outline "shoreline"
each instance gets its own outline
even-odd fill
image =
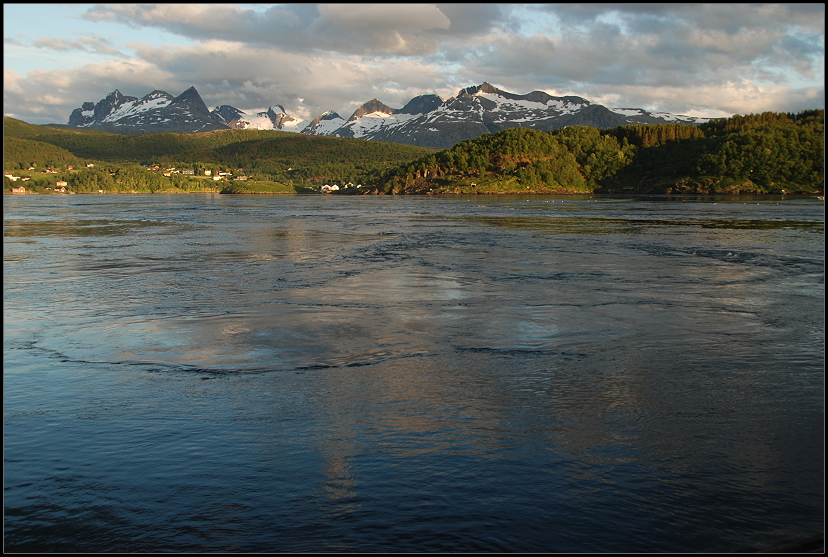
[[[780,194],[776,193],[710,193],[706,194],[696,193],[679,194],[675,193],[619,193],[571,192],[567,193],[539,192],[517,192],[461,193],[444,192],[438,193],[402,193],[368,192],[356,195],[367,196],[431,197],[459,197],[464,196],[487,197],[520,196],[587,196],[610,197],[660,197],[691,198],[764,198],[773,197],[814,198],[824,200],[824,192],[801,192]],[[316,195],[335,196],[343,194],[336,194],[317,192],[259,192],[225,193],[218,191],[203,191],[121,192],[16,192],[3,191],[5,196],[48,196],[55,195],[59,196],[74,195],[182,195],[203,194],[237,196],[242,195],[271,196],[296,195]],[[350,193],[349,197],[355,196]]]

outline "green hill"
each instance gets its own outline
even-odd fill
[[[376,177],[370,184],[376,192],[397,194],[476,193],[736,193],[819,192],[824,190],[824,110],[813,110],[794,115],[770,113],[735,117],[698,126],[676,124],[623,126],[604,130],[575,126],[548,132],[517,128],[459,143],[453,147],[398,166]]]
[[[222,130],[200,133],[164,133],[126,136],[94,131],[34,125],[5,117],[4,167],[9,171],[54,166],[75,191],[220,191],[243,193],[311,192],[323,184],[365,184],[368,188],[339,191],[407,194],[464,193],[754,193],[815,192],[824,191],[824,110],[810,110],[797,114],[767,113],[716,120],[700,126],[673,124],[624,126],[608,129],[575,126],[548,132],[516,127],[462,142],[442,151],[391,143],[263,130]],[[67,170],[70,164],[82,170]],[[222,182],[213,181],[221,172]]]
[[[164,133],[125,136],[103,132],[33,125],[6,117],[4,121],[5,147],[4,155],[5,169],[25,170],[34,165],[41,167],[52,165],[84,167],[86,163],[95,164],[94,169],[74,172],[66,178],[77,191],[145,191],[165,191],[171,188],[200,190],[207,187],[220,189],[221,184],[205,184],[205,171],[215,176],[220,172],[247,177],[244,191],[259,189],[264,192],[279,190],[306,191],[327,182],[357,182],[364,176],[374,175],[400,163],[409,161],[434,151],[426,148],[356,139],[306,135],[268,130],[222,130],[200,133]],[[138,166],[192,170],[192,178],[174,175],[168,180],[131,167]]]
[[[61,167],[68,165],[79,165],[83,162],[72,153],[60,147],[44,142],[16,137],[6,137],[4,144],[4,170],[25,170],[32,167],[40,168]]]

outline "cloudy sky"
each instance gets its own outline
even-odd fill
[[[33,123],[66,123],[72,111],[86,101],[97,102],[113,90],[139,98],[158,88],[175,96],[194,85],[210,108],[227,103],[250,113],[281,103],[289,114],[306,120],[333,109],[346,118],[361,104],[375,97],[396,109],[418,94],[435,93],[448,99],[462,88],[486,82],[519,95],[540,89],[554,95],[576,95],[610,107],[631,107],[695,116],[725,116],[766,111],[794,111],[824,107],[824,4],[351,4],[157,4],[4,4],[4,114]]]

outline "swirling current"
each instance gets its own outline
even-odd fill
[[[4,548],[8,551],[89,552],[198,551],[230,552],[752,552],[824,532],[824,203],[807,197],[470,196],[466,197],[224,196],[212,195],[4,196]]]

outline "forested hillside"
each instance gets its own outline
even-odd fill
[[[459,143],[450,149],[426,156],[388,171],[372,182],[374,189],[386,193],[474,193],[534,192],[565,193],[585,192],[624,193],[771,193],[824,191],[824,110],[813,110],[794,115],[769,113],[718,120],[698,126],[675,124],[625,126],[602,130],[585,127],[570,127],[546,133],[529,129],[511,129]]]
[[[224,130],[194,134],[170,133],[125,136],[100,132],[39,126],[4,118],[4,169],[24,176],[29,172],[31,189],[39,191],[62,178],[77,192],[158,191],[294,192],[317,191],[322,184],[363,184],[370,187],[346,191],[352,193],[434,194],[439,193],[757,193],[820,192],[824,190],[824,109],[793,114],[767,113],[716,120],[698,126],[678,124],[630,125],[608,129],[574,126],[548,132],[518,127],[461,142],[444,151],[367,140],[316,136],[266,130]],[[57,174],[37,174],[52,167]],[[7,177],[5,184],[7,192],[13,186]]]
[[[4,117],[5,152],[4,169],[29,178],[29,190],[41,191],[60,180],[66,180],[71,191],[90,192],[148,191],[153,192],[223,190],[233,191],[296,192],[312,191],[325,183],[357,183],[362,179],[434,151],[430,149],[396,144],[354,139],[313,136],[267,130],[223,130],[193,134],[167,133],[126,136],[95,131],[38,126]],[[234,179],[246,180],[244,187],[228,187]],[[54,168],[58,174],[45,175],[40,171]],[[212,179],[221,173],[225,175],[217,183]],[[8,192],[13,184],[6,178],[5,185]]]

